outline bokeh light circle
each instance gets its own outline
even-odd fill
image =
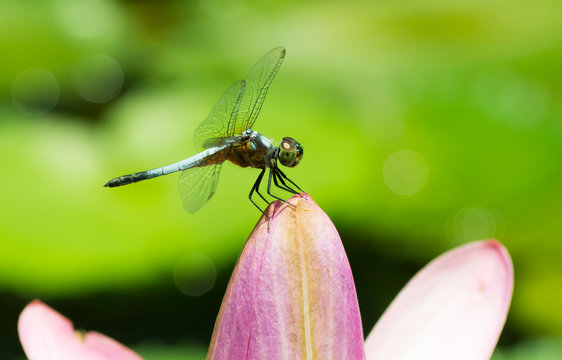
[[[428,167],[424,159],[420,154],[408,149],[404,149],[388,156],[383,166],[383,175],[385,183],[394,193],[404,196],[410,196],[415,194],[421,190],[425,185],[428,179],[429,171]]]
[[[214,286],[216,278],[216,269],[212,260],[205,256],[197,253],[193,253],[184,256],[177,261],[174,270],[174,277],[176,286],[185,294],[191,296],[199,296],[204,294]]]
[[[123,84],[124,76],[123,70],[116,60],[106,55],[99,54],[95,54],[84,59],[77,65],[75,73],[75,81],[78,92],[87,100],[94,103],[104,103],[115,97],[121,90]]]
[[[473,89],[473,95],[476,105],[484,110],[495,119],[520,130],[525,130],[538,124],[547,116],[551,106],[551,95],[550,91],[535,79],[522,76],[507,68],[485,69],[475,78]]]
[[[496,218],[492,212],[482,207],[468,207],[459,210],[455,216],[452,223],[454,236],[457,243],[463,243],[467,241],[480,240],[491,238],[496,235]]]
[[[14,105],[24,114],[32,116],[38,116],[46,114],[54,108],[58,101],[60,91],[58,83],[55,77],[49,72],[43,69],[37,68],[32,68],[24,71],[17,75],[12,84],[12,97]]]

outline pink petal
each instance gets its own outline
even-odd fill
[[[366,340],[367,359],[467,359],[474,360],[490,358],[505,322],[511,299],[513,287],[513,268],[509,254],[501,244],[494,240],[471,243],[447,252],[431,262],[414,277],[400,293],[383,315]]]
[[[298,195],[288,200],[295,207],[275,201],[268,209],[270,221],[263,217],[250,236],[241,254],[227,289],[215,327],[207,359],[364,359],[363,338],[358,304],[351,270],[338,233],[328,217],[304,192],[302,197]]]
[[[18,323],[18,329],[20,340],[29,360],[95,360],[114,360],[138,360],[142,358],[119,343],[99,333],[89,332],[82,334],[75,332],[72,323],[66,318],[37,299],[27,305],[21,314]]]

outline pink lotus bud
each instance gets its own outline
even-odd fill
[[[207,359],[364,359],[363,337],[359,309],[351,270],[338,233],[328,217],[306,193],[292,197],[285,205],[275,201],[268,209],[269,221],[265,216],[261,218],[248,240],[240,256],[228,286],[215,327]]]

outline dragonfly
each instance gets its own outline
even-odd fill
[[[278,46],[265,54],[251,69],[244,79],[234,82],[219,99],[209,114],[194,131],[193,140],[198,154],[169,165],[117,177],[110,180],[103,186],[113,188],[181,171],[179,179],[179,191],[184,208],[189,212],[195,212],[202,208],[212,197],[215,193],[223,164],[228,161],[238,166],[255,168],[261,170],[250,191],[248,197],[252,204],[264,213],[254,200],[255,193],[269,205],[269,201],[260,193],[260,185],[268,168],[267,194],[277,200],[285,201],[271,192],[272,182],[276,187],[293,194],[299,194],[302,190],[296,183],[289,179],[279,167],[278,163],[286,167],[296,167],[303,157],[303,147],[292,137],[284,137],[277,146],[268,138],[252,129],[258,117],[270,86],[281,66],[286,52],[284,48]]]

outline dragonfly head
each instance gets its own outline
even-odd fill
[[[301,145],[294,139],[289,137],[284,137],[280,143],[279,147],[279,151],[278,158],[282,165],[289,167],[293,167],[297,165],[300,161],[303,155],[303,149]]]

